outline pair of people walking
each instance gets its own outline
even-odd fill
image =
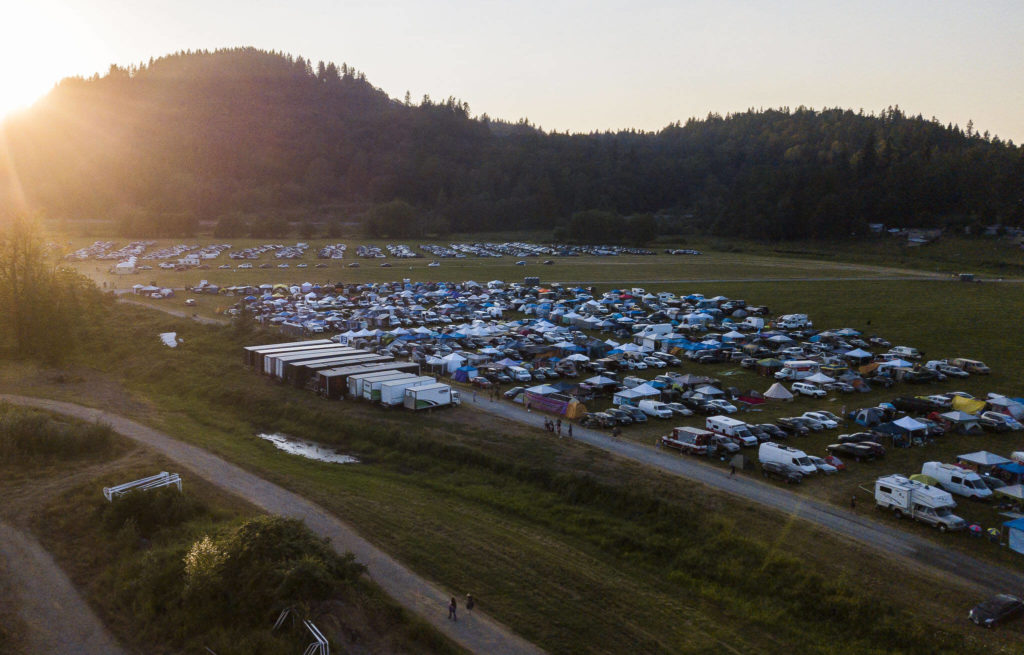
[[[448,609],[448,620],[457,621],[457,602],[455,597],[451,597]],[[471,612],[475,606],[475,602],[471,594],[467,594],[465,606],[467,610]]]

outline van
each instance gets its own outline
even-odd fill
[[[516,381],[527,382],[532,381],[532,376],[526,369],[519,367],[509,367],[508,372]]]
[[[807,314],[790,314],[780,316],[774,323],[775,328],[788,329],[809,328],[813,326],[812,322],[808,318]]]
[[[962,369],[972,374],[980,374],[982,375],[990,373],[990,368],[981,361],[963,358],[956,358],[948,362],[952,365]]]
[[[948,492],[974,499],[987,499],[992,496],[992,492],[977,473],[949,464],[934,461],[924,463],[922,467],[922,474],[927,475],[935,479],[940,487]]]
[[[905,346],[896,346],[891,348],[889,352],[903,358],[914,360],[921,359],[921,354],[916,348]]]
[[[672,410],[666,407],[665,403],[659,401],[649,400],[641,400],[638,404],[638,408],[649,416],[653,416],[658,418],[665,419],[672,418],[673,414]]]
[[[758,440],[745,422],[725,416],[709,416],[706,420],[705,428],[710,431],[726,436],[739,445],[746,447],[752,447],[758,445]]]
[[[758,458],[760,463],[771,462],[785,464],[794,467],[805,476],[817,473],[817,468],[803,451],[769,441],[761,444],[758,451]]]

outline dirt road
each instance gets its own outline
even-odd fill
[[[885,556],[897,556],[938,573],[945,579],[954,578],[987,593],[1018,593],[1024,586],[1024,574],[982,561],[906,532],[854,514],[842,508],[808,498],[742,475],[731,477],[721,469],[704,464],[698,459],[611,437],[607,434],[573,425],[573,438],[616,455],[704,484],[742,499],[815,523],[840,535],[871,547]],[[470,403],[466,406],[543,430],[545,414],[528,412],[518,404],[503,401]]]
[[[0,522],[0,559],[4,560],[15,592],[14,604],[25,626],[26,653],[55,653],[81,655],[120,655],[124,652],[82,598],[75,587],[42,546],[30,536],[5,523]]]
[[[68,415],[88,421],[99,421],[110,425],[116,432],[145,445],[182,465],[184,482],[188,484],[189,471],[271,513],[301,519],[316,533],[331,540],[332,546],[339,552],[351,551],[359,561],[367,566],[370,577],[395,600],[467,650],[484,655],[538,654],[544,652],[478,610],[456,623],[447,620],[447,605],[450,597],[463,595],[455,590],[449,593],[420,577],[358,535],[353,529],[322,508],[300,496],[271,483],[198,447],[183,443],[163,433],[126,418],[96,409],[54,400],[2,394],[0,400]],[[76,652],[57,649],[51,652]]]

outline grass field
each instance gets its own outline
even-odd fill
[[[466,411],[431,418],[380,411],[362,404],[324,401],[255,376],[241,367],[239,346],[254,335],[206,327],[132,307],[111,309],[104,328],[91,335],[70,367],[60,374],[13,362],[0,371],[0,387],[22,393],[49,395],[121,411],[210,449],[322,503],[415,570],[457,593],[473,592],[483,609],[551,652],[706,652],[725,648],[746,652],[935,652],[1012,651],[1022,637],[1015,627],[980,641],[961,619],[970,600],[961,590],[939,584],[913,569],[901,570],[901,585],[891,585],[894,564],[820,531],[710,492],[702,487],[608,458],[578,444],[559,443],[503,422],[487,422]],[[360,457],[362,465],[339,467],[288,457],[252,435],[259,430],[274,430],[333,444]],[[176,330],[185,342],[173,351],[157,344],[156,332]]]

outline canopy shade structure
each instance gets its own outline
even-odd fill
[[[977,466],[988,467],[996,466],[1002,464],[1010,464],[1012,460],[987,451],[979,451],[957,456],[957,460],[968,464],[972,464]]]

